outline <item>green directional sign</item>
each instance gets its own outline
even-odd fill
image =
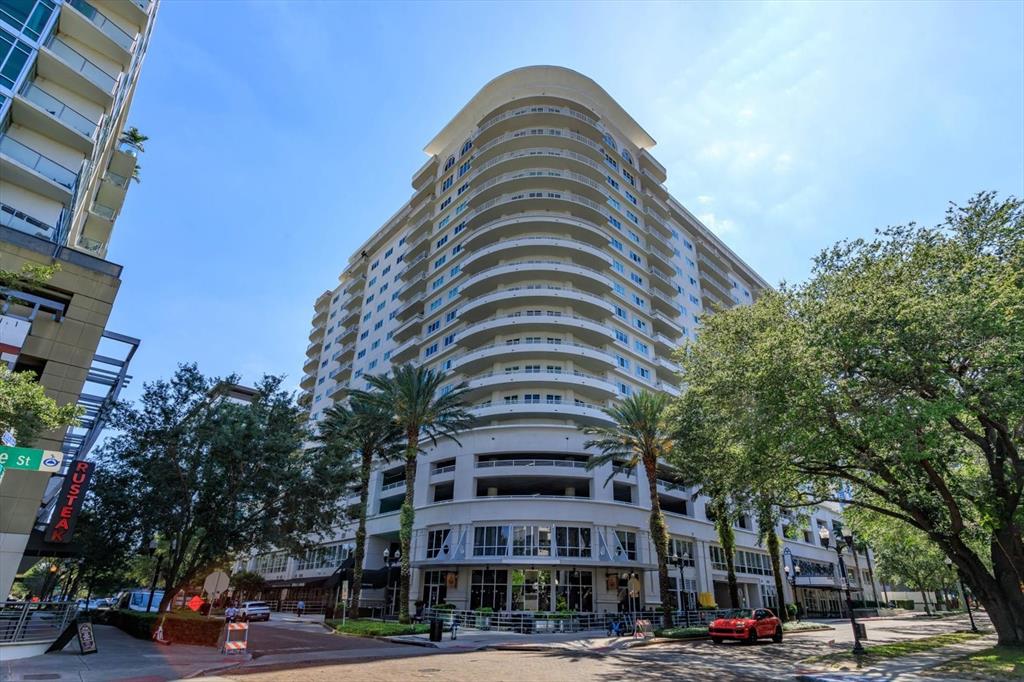
[[[56,473],[60,471],[64,453],[39,449],[18,447],[0,446],[0,472],[4,469],[15,469]]]

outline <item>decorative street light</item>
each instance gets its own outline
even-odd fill
[[[970,620],[972,632],[979,632],[974,620],[972,611],[962,579],[962,576],[958,569],[954,569],[957,576],[960,589],[960,593],[966,607]],[[947,556],[944,561],[947,567],[953,568],[953,563],[951,558]]]
[[[690,559],[688,552],[684,551],[681,556],[674,555],[669,557],[668,562],[673,565],[677,566],[679,570],[679,581],[678,585],[679,603],[680,609],[683,613],[684,626],[688,626],[688,607],[685,588],[684,571],[684,567]]]
[[[795,605],[797,610],[797,618],[799,621],[800,606],[796,590],[797,588],[796,581],[802,571],[801,567],[792,556],[792,552],[789,548],[785,548],[783,554],[784,571],[786,575],[787,579],[791,586]],[[785,562],[785,556],[789,554],[790,562],[792,569]]]
[[[837,537],[831,547],[836,551],[840,573],[843,578],[847,605],[854,636],[853,654],[862,656],[865,652],[860,640],[860,626],[856,620],[853,609],[853,604],[847,572],[842,553],[844,549],[848,548],[853,552],[853,534],[846,534],[842,537],[843,542]],[[819,531],[819,536],[822,547],[829,549],[830,533],[827,527],[822,526]]]
[[[385,590],[385,605],[383,613],[385,614],[391,610],[391,604],[389,598],[389,592],[391,588],[391,568],[400,561],[401,552],[398,548],[392,553],[386,547],[383,553],[383,559],[387,570]]]

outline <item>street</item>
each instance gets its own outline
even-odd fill
[[[766,641],[753,646],[729,643],[717,647],[708,641],[669,642],[616,650],[605,653],[568,648],[560,648],[541,651],[519,650],[496,650],[450,653],[398,646],[419,651],[400,653],[401,658],[390,658],[397,652],[384,649],[369,651],[363,660],[315,665],[298,668],[248,672],[234,671],[221,675],[216,679],[249,682],[301,680],[307,682],[335,680],[342,676],[361,681],[382,681],[416,679],[474,682],[523,682],[527,680],[599,680],[642,679],[657,681],[688,679],[745,680],[775,679],[800,673],[807,668],[799,663],[808,657],[850,648],[852,636],[848,622],[834,622],[835,630],[790,634],[780,646]],[[867,621],[869,644],[905,640],[949,632],[969,627],[965,617],[937,620],[911,619],[886,619]],[[310,643],[316,638],[311,631],[307,642],[290,638],[303,633],[297,631],[286,635],[275,631],[273,636],[274,646],[321,646]],[[254,636],[267,638],[270,628],[256,627]]]
[[[368,638],[340,636],[329,633],[319,622],[296,622],[295,618],[286,615],[274,614],[271,621],[249,623],[249,652],[256,658],[268,656],[336,651],[360,651],[375,656],[383,657],[401,654],[408,651],[409,646]]]

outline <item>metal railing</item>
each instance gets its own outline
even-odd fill
[[[601,129],[597,121],[590,117],[582,113],[569,108],[557,107],[546,105],[540,106],[535,105],[511,111],[504,112],[489,119],[480,124],[477,131],[477,135],[485,131],[494,125],[503,121],[523,115],[536,114],[553,114],[572,117],[587,123],[596,128]]]
[[[77,612],[77,603],[72,601],[58,602],[39,602],[5,601],[0,609],[0,644],[54,641]]]
[[[54,53],[63,59],[72,68],[80,73],[103,90],[108,93],[113,89],[117,79],[58,38],[54,37],[47,47]]]
[[[487,350],[498,348],[514,349],[518,346],[539,345],[546,345],[559,346],[567,348],[577,348],[596,353],[606,358],[610,361],[614,360],[611,354],[600,348],[584,344],[556,339],[549,341],[545,338],[541,338],[538,340],[520,340],[514,343],[504,342],[498,342],[475,348],[460,355],[454,357],[453,360],[461,361],[467,356]],[[543,287],[522,287],[525,288],[545,288]],[[508,289],[504,289],[503,291],[511,291]]]
[[[543,466],[586,469],[587,462],[571,460],[539,459],[515,459],[511,460],[498,460],[478,461],[475,465],[476,468],[519,467],[534,467]]]
[[[49,93],[34,84],[30,84],[23,91],[23,96],[39,106],[57,119],[67,124],[91,139],[95,132],[98,124]]]
[[[41,221],[13,207],[0,202],[0,224],[28,234],[32,234],[43,237],[47,239],[51,238],[56,228]]]
[[[98,255],[104,247],[104,242],[86,237],[84,235],[80,235],[77,241],[77,245],[85,250]]]
[[[71,190],[77,181],[78,175],[73,171],[8,136],[3,136],[0,140],[0,151],[55,182]]]
[[[631,629],[637,620],[647,620],[655,627],[660,627],[663,614],[661,610],[649,609],[621,613],[518,611],[504,611],[484,612],[469,610],[454,610],[427,608],[424,612],[424,619],[428,621],[437,618],[449,628],[455,623],[460,628],[527,633],[561,633],[591,631],[608,631],[613,622],[623,622]],[[671,617],[673,627],[696,627],[709,625],[713,620],[726,616],[728,612],[723,610],[690,610],[672,612]]]

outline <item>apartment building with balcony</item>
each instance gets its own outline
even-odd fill
[[[84,457],[103,425],[106,410],[127,378],[126,369],[139,340],[105,329],[121,280],[121,266],[106,259],[109,242],[136,167],[136,150],[120,143],[160,0],[3,0],[0,4],[0,268],[15,273],[27,263],[61,266],[44,288],[31,291],[0,291],[0,326],[5,360],[14,370],[34,370],[50,396],[62,403],[79,402],[86,411],[79,428],[44,435],[38,442],[17,444],[64,453],[64,469],[75,457]],[[31,528],[44,520],[60,479],[46,472],[8,469],[0,483],[0,593],[6,595],[27,546],[29,562],[35,553],[59,550],[30,543]]]
[[[650,154],[655,140],[593,80],[568,69],[545,66],[516,69],[489,82],[425,148],[429,160],[413,175],[411,199],[350,257],[335,286],[317,298],[301,384],[314,423],[349,388],[365,388],[365,377],[406,362],[427,364],[449,373],[452,385],[465,381],[475,425],[455,442],[442,442],[422,458],[415,485],[416,524],[412,543],[413,597],[429,604],[447,601],[465,609],[611,611],[628,608],[630,579],[639,579],[642,594],[632,604],[660,604],[655,558],[648,531],[649,491],[643,472],[615,462],[589,471],[581,425],[609,423],[603,409],[622,397],[644,389],[678,395],[681,387],[673,351],[699,333],[700,318],[711,309],[752,303],[768,284],[665,189],[666,169]],[[700,495],[680,484],[666,467],[657,485],[676,555],[684,558],[682,574],[672,569],[672,588],[681,602],[728,605],[722,551]],[[248,565],[272,580],[268,598],[319,600],[349,560],[353,529],[339,528],[336,537],[301,558],[274,552],[251,558]],[[400,464],[377,469],[371,488],[367,554],[371,588],[381,588],[382,551],[398,548],[398,512],[406,490]],[[742,602],[749,606],[778,604],[766,550],[758,545],[753,520],[745,517],[736,531]],[[821,549],[810,521],[805,533],[789,531],[790,562],[808,562],[807,575],[835,563],[835,555]],[[807,587],[824,610],[838,610],[837,580],[819,573]],[[815,519],[830,524],[839,517],[837,509],[815,509]],[[367,600],[384,598],[384,591],[364,591]]]

